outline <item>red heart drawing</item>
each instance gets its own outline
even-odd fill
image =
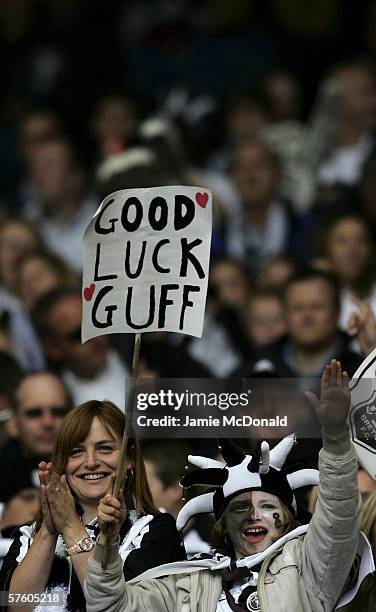
[[[86,287],[84,290],[84,296],[85,300],[89,301],[92,299],[96,286],[93,282],[90,286],[91,287]]]
[[[208,201],[208,194],[206,193],[201,193],[197,192],[195,197],[197,204],[201,207],[205,209]]]

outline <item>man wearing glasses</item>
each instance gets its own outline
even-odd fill
[[[0,503],[3,507],[0,522],[0,528],[3,536],[15,526],[26,523],[34,517],[38,502],[38,463],[42,460],[48,460],[52,452],[58,430],[63,418],[71,407],[71,401],[66,387],[58,377],[50,373],[41,372],[27,375],[23,378],[16,391],[13,402],[13,414],[8,423],[8,430],[12,436],[0,451]]]

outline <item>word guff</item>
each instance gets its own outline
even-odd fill
[[[190,298],[190,293],[200,292],[200,287],[192,285],[185,285],[181,288],[176,284],[167,284],[157,287],[152,284],[149,288],[149,299],[148,309],[143,322],[139,323],[134,322],[132,318],[132,309],[133,287],[128,287],[126,291],[125,308],[125,322],[131,328],[137,330],[142,329],[146,329],[154,324],[156,313],[157,312],[157,321],[158,329],[164,329],[165,325],[167,306],[175,306],[175,301],[180,303],[179,329],[183,331],[186,311],[187,307],[194,308],[194,303]],[[112,326],[113,322],[113,314],[119,307],[115,304],[107,304],[103,307],[102,300],[113,291],[113,286],[107,285],[99,290],[94,302],[91,314],[92,324],[99,329],[104,329]],[[168,294],[173,291],[179,291],[179,300],[172,299]],[[99,310],[102,305],[102,313],[105,313],[104,318],[99,318]]]
[[[195,218],[196,208],[194,201],[185,195],[175,195],[173,208],[168,207],[165,198],[158,196],[153,198],[147,208],[137,197],[129,197],[125,201],[118,216],[111,214],[110,207],[114,199],[108,201],[97,216],[94,227],[98,240],[95,247],[95,256],[93,284],[86,290],[85,299],[91,300],[97,282],[101,282],[101,286],[95,296],[91,312],[92,324],[99,329],[105,329],[113,325],[113,316],[119,305],[124,312],[125,322],[131,329],[138,330],[154,326],[161,330],[165,327],[167,309],[179,309],[179,331],[183,330],[187,308],[194,308],[193,296],[201,291],[200,285],[192,284],[192,273],[199,281],[205,278],[206,274],[195,251],[202,243],[202,239],[183,235]],[[109,257],[107,240],[115,233],[124,236],[119,255],[121,262],[116,271],[108,266]],[[143,304],[135,302],[133,281],[143,282],[143,273],[149,274],[151,269],[154,278],[160,278],[159,282],[146,283]],[[122,278],[126,279],[126,290],[120,306],[117,294],[118,283]],[[173,265],[173,278],[178,282],[168,282]],[[179,282],[189,276],[189,282]],[[146,239],[141,238],[143,229]]]

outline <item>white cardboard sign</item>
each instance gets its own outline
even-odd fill
[[[196,187],[171,186],[154,188],[122,190],[112,193],[103,200],[86,230],[83,240],[83,304],[82,341],[104,334],[161,331],[179,332],[198,337],[202,335],[208,280],[212,219],[212,196],[209,190]]]
[[[352,438],[359,461],[363,467],[374,480],[376,480],[376,348],[372,353],[364,360],[355,373],[350,383],[351,405],[349,416],[349,422]]]

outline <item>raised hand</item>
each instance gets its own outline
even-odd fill
[[[319,400],[315,394],[310,391],[304,393],[311,403],[321,424],[323,433],[334,437],[343,435],[348,432],[347,423],[347,418],[350,406],[349,378],[347,372],[342,372],[341,363],[334,358],[325,368],[321,380],[321,394]]]

